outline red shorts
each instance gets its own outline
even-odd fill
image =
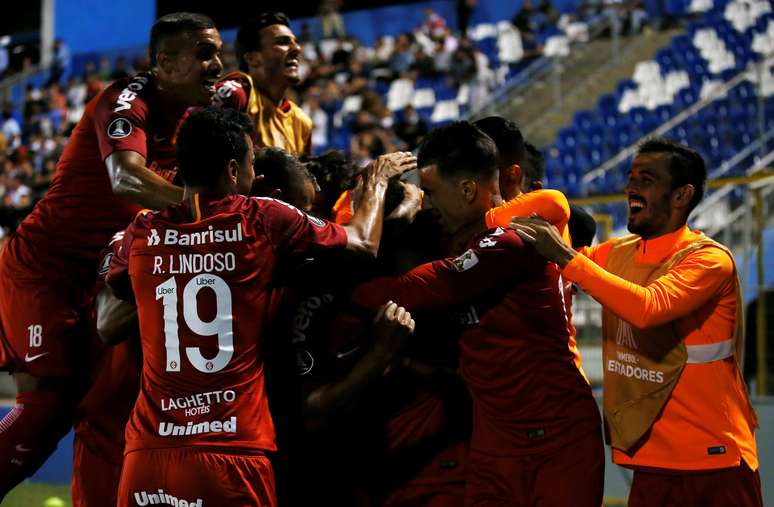
[[[91,451],[77,435],[74,440],[72,490],[73,507],[99,507],[116,505],[118,488],[121,472],[121,464],[105,460],[103,457]]]
[[[213,506],[245,507],[249,506],[276,507],[274,474],[269,459],[262,455],[245,455],[211,452],[189,448],[143,450],[130,452],[125,456],[119,489],[117,506],[122,507],[167,504],[192,507]]]
[[[83,316],[85,305],[85,291],[73,288],[72,284],[41,278],[21,281],[17,275],[8,272],[9,255],[1,255],[0,260],[0,279],[3,285],[0,294],[0,369],[12,372],[25,372],[38,377],[52,376],[56,377],[69,376],[75,369],[74,363],[88,346],[88,326]]]
[[[690,507],[724,507],[728,506],[745,507],[763,507],[760,476],[758,471],[752,471],[743,460],[739,467],[684,473],[657,473],[635,470],[628,503],[629,507],[671,506]]]
[[[458,442],[441,451],[426,465],[419,472],[414,478],[391,491],[384,503],[384,507],[463,507],[465,490],[465,465],[467,458],[467,442]]]
[[[550,507],[600,507],[603,501],[604,453],[601,432],[594,432],[568,445],[548,452],[508,457],[492,456],[471,450],[468,465],[468,475],[465,499],[465,505],[469,507],[541,506]]]

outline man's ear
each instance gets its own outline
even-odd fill
[[[240,168],[240,164],[236,160],[232,159],[228,162],[227,171],[228,178],[231,183],[235,185],[238,180],[238,176]]]
[[[478,186],[477,182],[471,179],[462,179],[459,183],[459,189],[465,201],[469,203],[474,201],[477,195]]]
[[[174,70],[174,66],[175,62],[170,52],[161,49],[155,54],[156,58],[157,66],[160,70],[166,74],[170,74]]]
[[[691,184],[687,184],[677,188],[673,193],[673,197],[672,198],[674,206],[680,208],[687,208],[689,205],[693,197],[695,192],[695,187]]]
[[[523,174],[522,168],[517,164],[512,164],[508,169],[508,174],[513,184],[520,187],[522,182]]]

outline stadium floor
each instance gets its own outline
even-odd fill
[[[69,485],[57,484],[32,483],[28,482],[18,486],[8,494],[2,503],[2,507],[44,507],[44,502],[51,497],[57,497],[65,501],[60,507],[71,507],[70,489]],[[52,507],[56,504],[51,501]]]

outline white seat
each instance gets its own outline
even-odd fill
[[[458,120],[460,116],[459,111],[459,106],[456,100],[445,100],[437,103],[431,115],[431,121],[435,123],[445,121],[454,120]]]
[[[414,83],[409,79],[403,78],[395,80],[391,84],[387,96],[388,108],[392,111],[400,110],[410,103],[412,97],[414,92]]]
[[[436,101],[435,93],[432,88],[424,88],[415,90],[412,98],[411,103],[415,109],[430,107],[434,105]]]
[[[514,26],[508,23],[509,26],[499,32],[497,41],[498,55],[500,61],[504,63],[512,63],[520,61],[523,57],[524,53],[520,33]]]

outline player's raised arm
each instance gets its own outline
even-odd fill
[[[348,225],[344,226],[347,233],[347,249],[368,254],[375,257],[377,255],[382,229],[385,194],[389,179],[405,172],[416,168],[416,158],[409,152],[396,152],[381,156],[364,171],[362,180],[363,190],[353,207],[356,211]]]
[[[137,204],[150,209],[162,209],[170,205],[178,204],[183,199],[183,189],[167,181],[146,167],[146,159],[139,153],[129,150],[113,152],[105,161],[113,192]]]

